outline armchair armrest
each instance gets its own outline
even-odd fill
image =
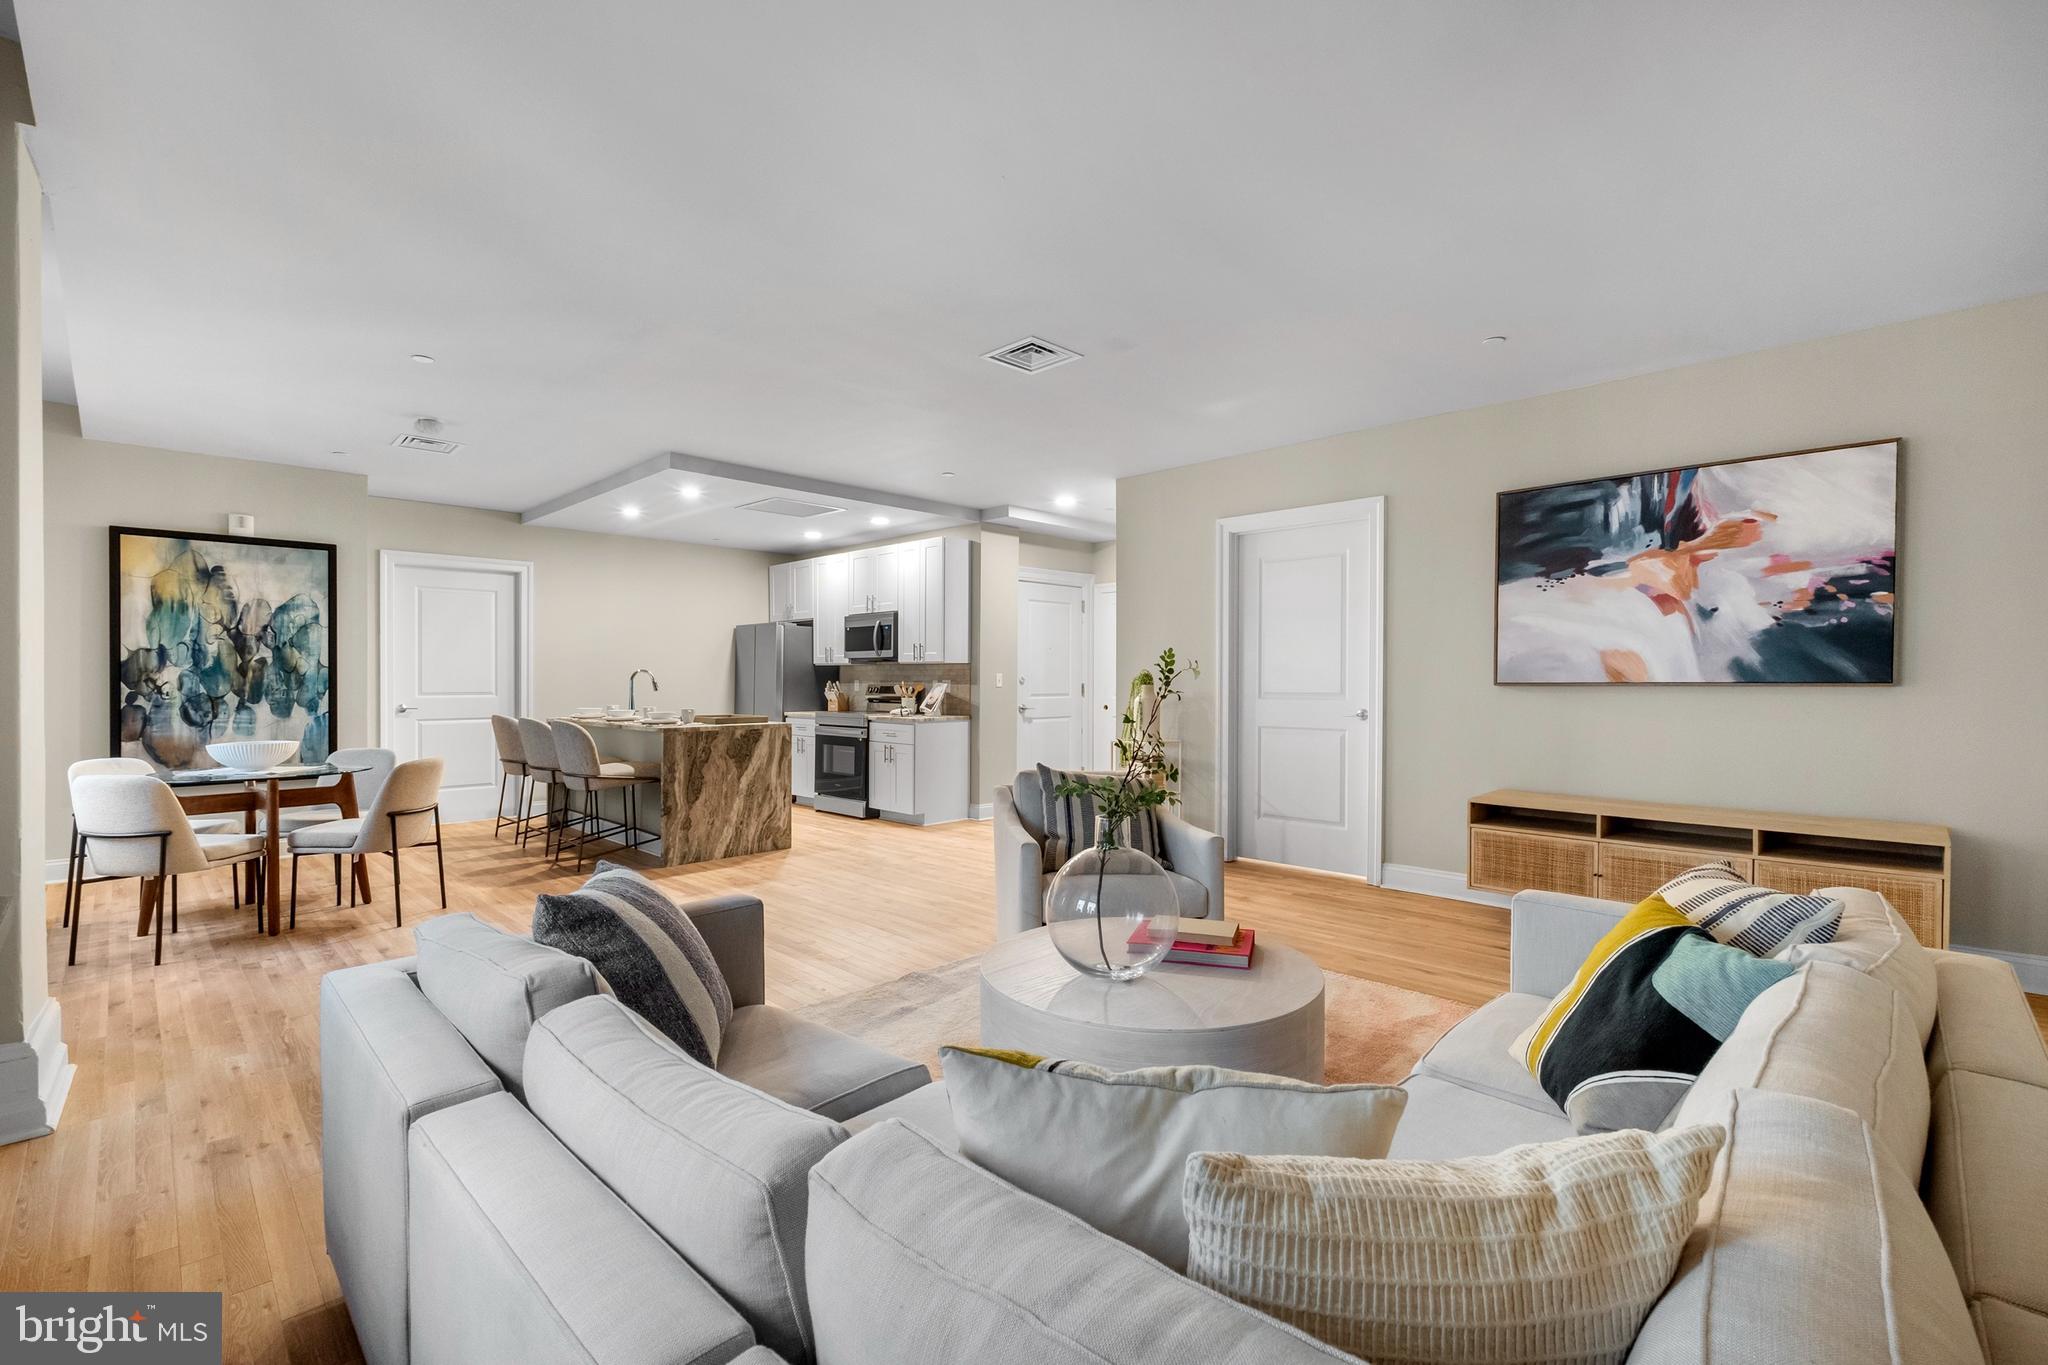
[[[1173,870],[1202,884],[1208,892],[1207,918],[1216,919],[1224,918],[1224,845],[1220,835],[1204,830],[1163,809],[1159,821],[1162,847]]]
[[[727,983],[735,1008],[765,1003],[765,924],[763,904],[759,898],[741,894],[729,894],[689,902],[679,906],[702,935]]]
[[[1550,996],[1565,989],[1597,942],[1633,907],[1619,902],[1540,891],[1522,891],[1511,900],[1510,991]]]
[[[1040,926],[1043,922],[1043,851],[1017,814],[1012,788],[1006,785],[995,788],[993,813],[998,937],[1010,937]]]

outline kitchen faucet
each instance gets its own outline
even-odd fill
[[[637,678],[643,673],[647,675],[654,691],[659,692],[659,683],[650,670],[643,668],[634,670],[629,676],[628,691],[628,710],[637,712]]]

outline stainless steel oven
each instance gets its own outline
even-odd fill
[[[878,612],[848,613],[844,619],[844,658],[849,661],[894,661],[897,657],[897,613],[892,611]]]
[[[869,818],[868,795],[868,754],[867,715],[859,713],[819,713],[816,717],[814,736],[815,809],[857,818]]]

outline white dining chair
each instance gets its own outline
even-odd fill
[[[557,827],[554,793],[561,787],[550,723],[534,718],[521,716],[516,721],[523,758],[530,780],[528,801],[522,807],[521,847],[525,845],[532,831],[531,794],[536,789],[542,795],[543,811],[541,816],[544,841],[544,856],[552,852]],[[566,815],[567,800],[565,792],[563,806]]]
[[[392,859],[395,924],[402,926],[402,893],[400,852],[407,848],[431,845],[435,851],[442,908],[447,906],[438,799],[445,765],[440,758],[421,758],[398,763],[382,783],[368,809],[359,817],[335,820],[294,831],[289,837],[292,865],[290,924],[295,928],[298,862],[304,856],[331,855],[353,861],[371,853],[388,853]]]
[[[77,898],[81,897],[84,885],[115,879],[100,875],[89,865],[82,852],[79,839],[75,794],[77,779],[86,776],[127,775],[154,775],[156,770],[149,761],[137,758],[109,757],[85,759],[72,763],[67,770],[67,787],[73,792],[73,810],[63,914],[60,927],[69,927]],[[187,817],[195,833],[237,833],[239,821],[233,816]],[[235,881],[235,904],[240,905],[240,881]]]
[[[656,837],[638,828],[638,788],[659,783],[660,763],[601,759],[589,730],[573,722],[560,720],[549,723],[557,774],[566,791],[582,794],[581,809],[572,825],[576,831],[577,871],[581,870],[586,842],[616,837],[624,847],[633,848]],[[599,811],[599,798],[604,791],[620,791],[620,819],[614,823],[603,820]],[[557,843],[555,857],[558,861],[568,838],[566,832]]]
[[[356,770],[353,774],[358,812],[366,811],[397,762],[397,755],[391,749],[368,747],[335,749],[326,760],[337,766]],[[279,812],[279,834],[286,837],[296,829],[332,822],[344,816],[337,804],[294,806]],[[314,785],[318,787],[334,787],[340,783],[340,775],[320,778]],[[259,813],[258,824],[261,829],[264,817]]]
[[[143,879],[145,906],[155,919],[155,962],[161,965],[167,884],[171,931],[177,931],[177,877],[255,861],[262,881],[263,843],[261,836],[247,833],[199,833],[194,830],[172,789],[152,774],[119,773],[81,776],[73,785],[74,812],[83,856],[103,880],[132,877]],[[83,897],[71,916],[68,965],[75,965]]]
[[[494,840],[508,824],[515,828],[515,839],[527,806],[527,785],[529,778],[517,718],[495,713],[490,717],[497,755],[501,770],[500,788],[493,833]],[[505,812],[508,783],[514,795],[514,815],[508,817]]]

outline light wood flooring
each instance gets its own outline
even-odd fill
[[[167,937],[164,965],[152,968],[149,941],[137,938],[134,882],[88,888],[77,967],[66,967],[58,888],[51,888],[47,915],[52,984],[78,1076],[56,1134],[0,1148],[0,1289],[181,1289],[222,1291],[228,1361],[352,1362],[361,1359],[323,1245],[319,1158],[317,981],[325,971],[411,953],[410,928],[393,928],[388,859],[372,859],[376,902],[356,909],[333,908],[333,885],[316,859],[302,863],[299,927],[276,939],[259,936],[250,911],[232,909],[225,875],[186,879],[179,934]],[[788,1007],[824,1000],[983,951],[993,939],[991,828],[977,822],[925,828],[846,820],[798,809],[793,850],[652,873],[678,899],[735,890],[760,895],[767,907],[768,998]],[[1500,992],[1506,983],[1507,916],[1501,911],[1243,861],[1227,871],[1233,915],[1304,950],[1326,968],[1476,1004]],[[535,893],[578,884],[567,863],[551,870],[534,847],[522,853],[484,823],[447,827],[449,911],[471,911],[509,930],[527,929]],[[410,853],[405,876],[407,925],[436,914],[430,854]],[[2048,1031],[2048,1001],[2033,1004]]]

